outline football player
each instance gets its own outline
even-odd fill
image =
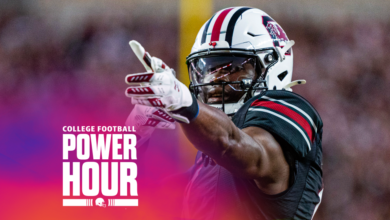
[[[175,128],[174,120],[178,122],[193,145],[199,150],[193,166],[190,171],[191,177],[185,191],[182,216],[185,219],[208,219],[212,220],[227,219],[312,219],[321,201],[322,191],[322,151],[321,142],[323,125],[320,117],[311,104],[298,94],[292,92],[291,87],[298,84],[305,84],[304,80],[291,81],[293,66],[293,41],[289,40],[283,29],[266,13],[258,9],[246,7],[232,7],[219,11],[203,25],[197,36],[191,54],[186,58],[191,82],[189,89],[176,79],[174,71],[159,59],[149,55],[138,42],[132,41],[129,44],[148,72],[128,75],[125,81],[130,85],[125,94],[132,99],[132,103],[136,105],[128,120],[136,120],[138,124],[145,126],[144,141],[152,133],[151,128]]]

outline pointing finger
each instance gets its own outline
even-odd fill
[[[129,44],[135,54],[148,72],[152,72],[151,60],[151,56],[145,50],[142,46],[141,44],[134,40],[133,40],[129,42]]]

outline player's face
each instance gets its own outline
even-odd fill
[[[190,70],[191,72],[191,78],[195,85],[199,84],[215,82],[215,83],[240,81],[248,78],[253,80],[256,78],[255,63],[255,58],[251,57],[237,57],[227,56],[225,57],[217,57],[201,58],[191,62]],[[200,87],[200,95],[204,102],[208,104],[218,104],[222,103],[222,95],[223,87],[220,83],[219,85],[209,85]],[[239,99],[246,93],[241,89],[239,84],[226,84],[224,87],[224,99],[225,103],[234,103],[239,101]]]

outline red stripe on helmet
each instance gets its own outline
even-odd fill
[[[218,16],[216,20],[213,28],[211,37],[211,41],[219,41],[219,38],[222,25],[224,20],[227,15],[233,8],[229,8],[221,12],[219,16]]]

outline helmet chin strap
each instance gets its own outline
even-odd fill
[[[279,57],[279,61],[282,62],[284,59],[285,61],[285,54],[295,43],[295,41],[291,40],[286,43],[286,44],[283,48],[279,47],[275,47]]]

